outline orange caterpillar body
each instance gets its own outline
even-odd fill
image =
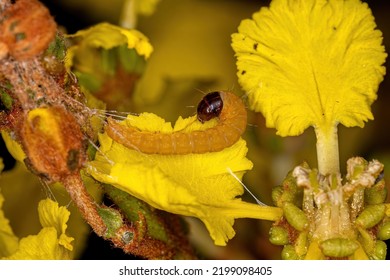
[[[220,91],[207,94],[201,101],[198,106],[198,120],[202,122],[218,117],[218,124],[214,127],[204,130],[188,132],[181,132],[165,133],[141,131],[136,128],[123,126],[113,119],[108,119],[108,124],[106,127],[107,134],[115,141],[129,148],[134,149],[147,154],[160,154],[164,155],[215,152],[220,151],[238,141],[240,137],[246,129],[247,119],[247,113],[244,105],[240,98],[232,93]]]

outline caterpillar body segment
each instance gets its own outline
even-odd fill
[[[158,132],[142,131],[134,127],[126,127],[120,124],[116,121],[110,118],[106,127],[107,134],[115,141],[129,148],[148,154],[160,154],[165,155],[216,152],[220,151],[232,145],[237,142],[245,130],[247,122],[247,113],[244,105],[240,98],[229,92],[220,91],[207,94],[200,102],[198,106],[197,113],[198,120],[203,123],[213,118],[218,118],[218,124],[210,129],[187,132],[178,131],[171,133],[162,133]]]

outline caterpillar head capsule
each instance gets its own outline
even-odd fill
[[[197,117],[200,122],[203,123],[206,121],[213,119],[211,118],[219,117],[223,108],[223,101],[220,92],[212,92],[210,93],[209,93],[202,99],[198,105],[197,110]]]

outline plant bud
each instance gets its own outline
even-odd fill
[[[378,204],[376,205],[369,205],[365,207],[365,208],[356,219],[356,224],[364,228],[365,229],[374,227],[377,224],[382,220],[385,214],[385,208],[386,208],[384,204]]]
[[[324,255],[330,257],[338,258],[342,258],[347,257],[351,255],[357,250],[359,246],[357,242],[353,240],[342,238],[334,238],[323,241],[320,245],[320,247]]]
[[[270,236],[269,239],[272,244],[277,245],[285,245],[289,243],[288,231],[284,228],[279,226],[272,226],[269,233]]]
[[[292,203],[288,202],[286,202],[283,207],[284,215],[289,224],[296,229],[300,231],[306,229],[309,224],[308,218],[307,217],[304,212]]]
[[[20,132],[21,141],[27,156],[26,164],[30,167],[31,170],[43,176],[51,181],[59,181],[66,176],[78,172],[85,159],[84,144],[84,136],[79,125],[73,115],[67,111],[61,106],[46,108],[39,108],[29,111],[24,120]]]

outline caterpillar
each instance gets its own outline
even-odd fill
[[[134,127],[126,127],[121,125],[116,121],[110,118],[107,120],[106,132],[112,139],[128,148],[134,149],[147,154],[176,155],[180,155],[193,153],[197,154],[211,152],[217,152],[229,147],[239,140],[245,130],[247,122],[247,114],[246,109],[241,99],[231,92],[219,91],[206,94],[197,106],[197,119],[202,123],[214,118],[218,118],[218,122],[216,126],[208,129],[189,132],[184,132],[180,131],[171,133],[165,133],[142,131]]]

